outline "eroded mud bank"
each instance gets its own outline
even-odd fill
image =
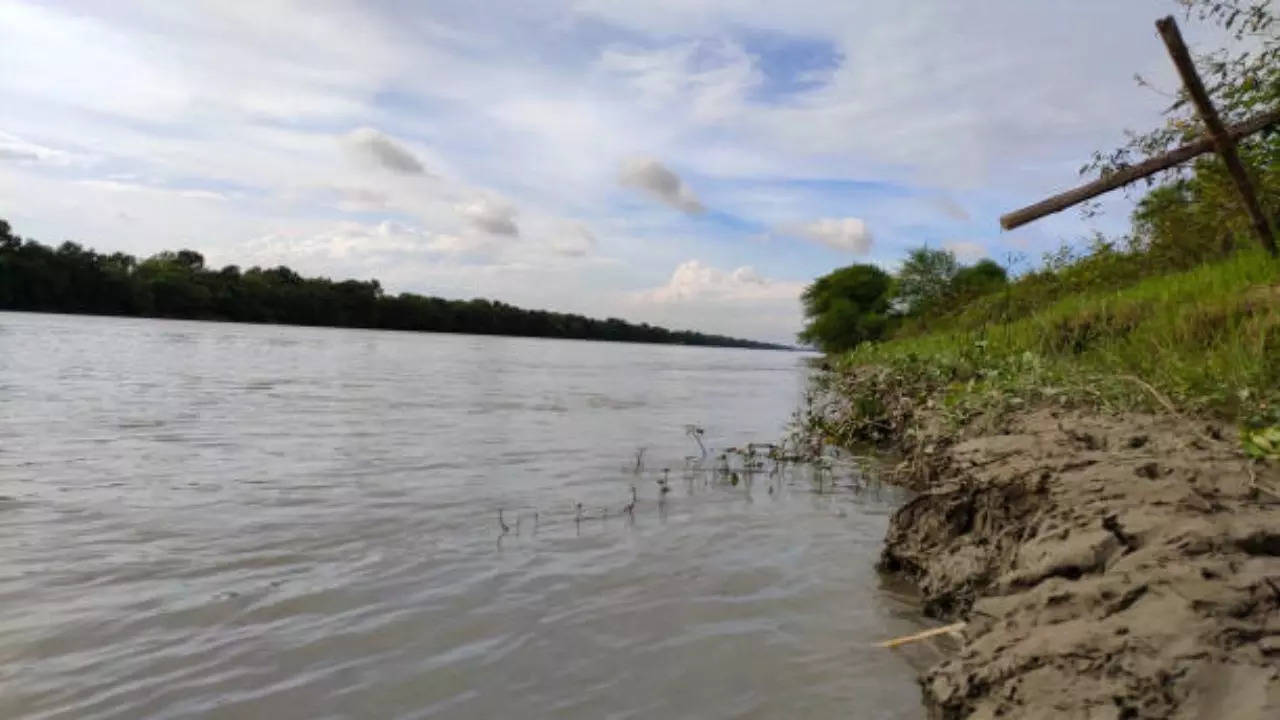
[[[896,513],[887,537],[881,567],[917,582],[930,615],[968,621],[958,652],[926,672],[920,681],[932,717],[1247,718],[1280,718],[1280,497],[1280,472],[1249,466],[1220,431],[1175,419],[1136,415],[1114,417],[1039,409],[1007,420],[997,432],[941,445],[926,462],[915,462],[913,476],[922,494]]]

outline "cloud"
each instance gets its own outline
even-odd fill
[[[338,209],[349,212],[366,212],[386,210],[390,207],[390,198],[387,193],[374,189],[362,187],[333,187],[327,189],[334,195]]]
[[[699,124],[711,123],[731,117],[744,108],[747,94],[762,82],[762,75],[753,58],[739,44],[723,38],[695,41],[654,49],[607,48],[601,54],[595,69],[632,91],[637,103],[652,110],[682,115]]]
[[[144,193],[177,197],[195,200],[210,201],[224,201],[229,198],[223,193],[206,189],[190,188],[179,188],[148,184],[125,179],[91,179],[74,181],[75,185],[116,193]]]
[[[625,186],[643,190],[665,203],[688,214],[696,214],[704,212],[705,208],[697,197],[678,175],[656,160],[648,158],[634,158],[623,163],[620,174],[620,182]]]
[[[931,200],[931,204],[949,219],[961,221],[969,221],[971,217],[970,213],[962,206],[947,195],[940,195],[935,197]]]
[[[486,251],[489,247],[487,241],[478,238],[447,234],[440,234],[435,236],[428,242],[427,247],[432,251],[440,254],[457,256]]]
[[[797,301],[804,287],[803,283],[780,282],[764,278],[751,266],[742,266],[730,271],[708,266],[696,259],[690,259],[677,266],[666,284],[641,293],[636,297],[643,302],[656,303],[676,303],[696,301],[734,302],[772,300]]]
[[[458,208],[458,213],[470,224],[486,232],[497,235],[512,236],[518,235],[519,231],[514,219],[517,213],[515,208],[505,203],[487,199],[480,199]]]
[[[215,191],[205,190],[194,189],[190,190],[181,190],[177,191],[180,196],[192,199],[220,201],[227,200],[226,195]]]
[[[425,169],[421,162],[408,150],[383,133],[371,128],[363,127],[352,131],[345,136],[344,141],[347,146],[365,161],[390,171],[402,174],[415,175],[425,174]]]
[[[21,138],[4,132],[0,132],[0,161],[9,160],[21,163],[40,163],[57,166],[66,166],[72,164],[74,156],[70,153],[27,141]]]
[[[966,241],[956,241],[945,244],[944,248],[952,252],[960,262],[971,263],[989,257],[988,249],[983,245],[979,243]]]
[[[673,328],[694,327],[736,336],[790,342],[802,323],[800,297],[806,283],[779,280],[763,276],[751,266],[742,266],[730,270],[707,265],[695,258],[679,263],[663,286],[628,294],[626,316]]]
[[[585,256],[595,248],[597,242],[593,233],[584,225],[580,223],[571,223],[565,225],[562,229],[554,234],[549,242],[552,251],[560,255],[572,257]]]
[[[245,243],[238,250],[234,261],[243,264],[258,264],[266,266],[285,264],[308,272],[345,276],[352,268],[365,272],[383,272],[389,268],[410,265],[421,269],[432,267],[443,260],[463,257],[486,260],[495,248],[491,239],[484,237],[431,232],[418,227],[391,221],[384,221],[374,225],[345,222],[316,231],[270,233]]]
[[[372,227],[351,223],[343,223],[331,228],[311,234],[273,233],[246,242],[242,251],[244,258],[241,262],[267,265],[303,263],[303,267],[316,267],[314,261],[356,261],[362,264],[372,256],[391,254],[417,254],[429,251],[430,235],[418,229],[385,221]]]
[[[864,221],[857,218],[848,217],[844,218],[822,218],[811,222],[794,225],[784,228],[783,232],[825,245],[838,250],[849,251],[857,255],[864,255],[869,252],[872,244],[872,236]]]

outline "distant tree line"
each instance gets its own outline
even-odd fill
[[[165,251],[142,260],[125,253],[102,254],[68,241],[55,248],[13,235],[9,223],[0,219],[0,309],[15,310],[403,330],[775,349],[785,346],[690,331],[678,331],[611,318],[602,320],[571,314],[524,309],[500,302],[482,299],[454,300],[406,293],[386,295],[377,280],[362,281],[304,277],[284,265],[272,268],[206,267],[202,254],[191,250]]]

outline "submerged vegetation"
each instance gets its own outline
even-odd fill
[[[500,551],[507,537],[523,535],[522,523],[530,525],[532,538],[543,526],[554,533],[572,524],[574,535],[582,535],[584,527],[605,528],[607,523],[621,521],[630,529],[653,515],[665,523],[670,509],[690,506],[688,502],[702,496],[736,497],[749,504],[756,502],[762,489],[766,499],[776,502],[795,492],[821,496],[860,495],[867,493],[878,502],[887,487],[877,471],[878,459],[852,455],[832,447],[816,449],[795,444],[805,440],[796,432],[776,442],[749,442],[739,446],[713,447],[704,440],[706,429],[691,423],[682,428],[696,453],[683,456],[683,462],[673,467],[647,467],[648,448],[639,446],[620,468],[618,479],[626,482],[625,491],[620,483],[616,497],[589,505],[575,500],[570,508],[540,508],[536,505],[509,505],[496,507],[496,546]],[[844,517],[844,509],[835,508],[837,516]],[[685,514],[685,518],[696,520],[696,515]]]
[[[0,219],[0,310],[16,310],[404,330],[777,349],[783,346],[691,331],[678,331],[611,318],[602,320],[571,314],[525,309],[486,299],[452,300],[406,293],[387,295],[376,280],[362,281],[304,277],[287,267],[241,269],[233,264],[219,269],[206,267],[202,254],[191,250],[162,252],[142,260],[124,253],[102,254],[68,241],[54,248],[13,235],[8,223]]]
[[[825,406],[809,409],[805,420],[818,438],[843,444],[892,441],[907,449],[923,449],[952,430],[981,419],[997,425],[1008,411],[1044,403],[1114,410],[1143,409],[1240,424],[1243,449],[1256,459],[1280,457],[1280,262],[1259,249],[1240,199],[1219,157],[1211,154],[1161,175],[1136,204],[1130,234],[1116,238],[1096,237],[1083,248],[1068,246],[1045,256],[1040,266],[1008,280],[1005,269],[990,259],[964,269],[947,250],[914,249],[893,279],[855,265],[819,279],[804,295],[810,325],[800,337],[829,352]],[[1199,58],[1228,123],[1280,106],[1280,48],[1274,5],[1244,1],[1182,0],[1188,13],[1222,25],[1250,48],[1237,55],[1220,52]],[[1170,110],[1167,126],[1131,138],[1128,146],[1096,158],[1081,171],[1105,173],[1204,132],[1190,105],[1180,98]],[[1266,215],[1280,227],[1280,134],[1275,128],[1243,139],[1239,147]],[[839,282],[855,273],[863,280],[847,292]],[[832,289],[848,293],[847,299],[827,296]]]

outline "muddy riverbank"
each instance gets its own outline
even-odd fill
[[[917,442],[901,479],[922,492],[893,517],[881,561],[882,570],[909,578],[919,586],[928,615],[967,622],[957,651],[920,677],[931,718],[1280,718],[1280,496],[1280,472],[1245,462],[1230,431],[1169,417],[1140,415],[1108,416],[1074,411],[1042,409],[1024,412],[968,436]]]

